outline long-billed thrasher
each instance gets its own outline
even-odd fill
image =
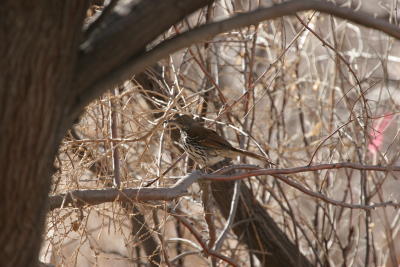
[[[188,156],[194,160],[195,162],[204,167],[213,165],[221,161],[226,158],[230,158],[232,159],[239,155],[251,157],[265,162],[270,163],[268,159],[260,155],[233,147],[227,140],[219,135],[213,130],[204,127],[198,122],[187,115],[177,115],[175,119],[167,121],[170,123],[177,126],[180,131],[180,142]]]

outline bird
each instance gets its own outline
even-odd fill
[[[181,115],[176,115],[175,119],[166,121],[171,125],[175,125],[180,131],[180,143],[182,147],[191,159],[192,159],[198,164],[203,167],[209,167],[227,158],[232,159],[239,155],[254,158],[268,163],[272,163],[268,159],[255,153],[233,147],[225,138],[219,135],[213,130],[205,127],[188,115],[185,114]]]

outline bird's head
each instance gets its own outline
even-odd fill
[[[180,129],[185,130],[191,127],[195,124],[197,124],[197,123],[193,118],[188,115],[182,114],[184,115],[177,114],[179,115],[175,115],[173,119],[167,121],[169,124],[177,126]]]

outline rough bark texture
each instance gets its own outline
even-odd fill
[[[101,38],[90,42],[93,54],[80,52],[83,23],[89,0],[73,0],[63,1],[41,0],[32,2],[20,0],[2,0],[0,4],[0,159],[0,185],[2,189],[0,200],[0,262],[0,266],[32,266],[37,264],[37,259],[42,237],[51,175],[54,171],[52,165],[60,140],[83,108],[83,103],[78,103],[87,89],[74,87],[76,80],[93,82],[100,75],[105,75],[115,67],[124,62],[126,57],[139,53],[150,41],[172,25],[210,0],[197,0],[192,2],[177,0],[171,0],[180,11],[176,13],[165,12],[157,20],[153,19],[152,1],[142,1],[137,13],[132,14],[134,20],[138,19],[142,24],[123,23],[113,28]],[[112,39],[118,44],[124,43],[121,49],[125,49],[131,43],[125,43],[121,36],[130,36],[129,41],[137,45],[116,57],[101,45]],[[107,57],[92,65],[93,69],[84,68],[92,62],[89,58],[95,55],[97,51],[105,52],[99,55]],[[96,91],[83,98],[86,104],[104,91]],[[105,70],[90,79],[81,73],[96,73],[97,69]],[[148,39],[143,39],[140,33],[147,33]],[[167,6],[166,2],[160,1],[160,7]],[[114,37],[120,38],[111,38],[110,32],[117,33]],[[133,27],[131,32],[127,34],[128,27]],[[111,68],[107,59],[112,60]]]
[[[78,82],[78,86],[83,88],[87,87],[89,83],[101,78],[103,74],[108,72],[125,61],[131,56],[142,52],[144,48],[162,33],[169,29],[171,25],[181,20],[187,15],[212,2],[211,0],[194,0],[190,1],[174,0],[153,0],[151,1],[134,1],[119,8],[130,12],[130,15],[121,16],[115,13],[109,19],[105,20],[103,27],[107,27],[108,29],[92,35],[83,45],[84,50],[81,58],[79,62],[79,69],[83,71],[78,75],[83,79]],[[111,48],[114,53],[109,53]],[[104,62],[100,66],[98,62]]]
[[[46,211],[46,202],[50,184],[50,178],[53,171],[52,164],[58,145],[66,128],[66,123],[62,119],[68,99],[67,94],[77,54],[81,27],[86,7],[86,1],[79,0],[57,1],[24,1],[8,0],[0,3],[0,128],[0,186],[2,190],[0,201],[0,244],[2,248],[0,254],[0,266],[33,266],[37,264],[37,258],[41,243]]]

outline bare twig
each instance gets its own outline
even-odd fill
[[[184,225],[191,233],[195,238],[202,248],[204,253],[213,257],[218,258],[224,261],[232,266],[240,266],[237,264],[231,259],[227,257],[220,254],[214,250],[209,248],[206,244],[206,243],[203,239],[198,231],[195,230],[193,226],[182,214],[176,213],[176,210],[175,212],[170,214],[172,215]]]
[[[233,196],[232,198],[231,207],[228,220],[227,221],[223,230],[219,236],[215,244],[214,249],[216,251],[218,251],[221,247],[226,237],[228,232],[234,221],[235,215],[236,217],[236,212],[240,196],[240,191],[241,181],[238,181],[235,183]]]
[[[121,184],[121,180],[120,161],[120,155],[118,146],[112,142],[111,141],[112,159],[112,163],[114,175],[113,183],[114,187],[119,188],[120,188]],[[110,108],[110,117],[109,121],[110,123],[110,127],[111,139],[118,138],[118,116],[116,108],[117,106],[115,102],[115,99],[111,99],[109,100]],[[114,93],[116,97],[119,93],[119,89],[118,88],[114,88]]]

